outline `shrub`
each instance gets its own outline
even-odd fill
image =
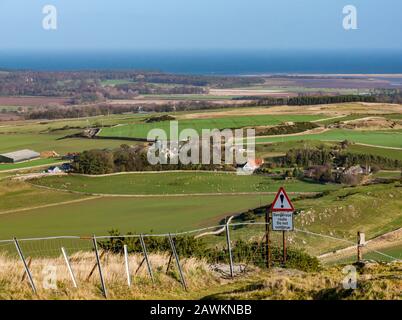
[[[211,263],[228,263],[228,253],[226,246],[222,247],[209,245],[203,238],[195,238],[187,235],[174,237],[177,253],[182,257],[192,257],[206,260]],[[255,241],[246,241],[241,239],[232,242],[232,255],[235,263],[246,263],[255,265],[259,267],[265,267],[266,255],[265,248],[265,244]],[[104,250],[116,253],[123,253],[123,246],[127,244],[129,252],[142,253],[142,248],[138,237],[124,237],[116,230],[108,232],[115,237],[99,242],[99,247]],[[309,255],[300,249],[294,248],[288,248],[287,253],[287,260],[286,267],[294,268],[304,271],[316,271],[320,269],[320,265],[318,259]],[[146,237],[146,245],[148,253],[170,253],[171,249],[168,237]],[[282,258],[282,249],[272,245],[272,258],[278,266]]]

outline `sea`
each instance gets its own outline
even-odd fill
[[[5,51],[0,49],[0,70],[42,70],[46,71],[99,70],[134,70],[153,71],[182,74],[225,75],[294,74],[402,74],[402,50],[361,49],[357,50],[204,50],[128,50],[54,51]]]

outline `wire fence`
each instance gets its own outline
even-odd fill
[[[65,279],[74,287],[78,287],[82,281],[97,281],[105,297],[107,297],[107,283],[117,278],[131,286],[134,277],[141,277],[153,282],[162,274],[171,275],[180,283],[184,290],[189,290],[185,275],[189,272],[189,259],[197,258],[207,262],[211,269],[218,272],[224,277],[234,277],[239,274],[258,268],[266,268],[274,266],[297,267],[301,265],[305,267],[311,266],[317,255],[323,264],[355,262],[356,258],[357,244],[350,240],[299,229],[289,232],[275,232],[270,230],[269,225],[263,222],[253,222],[231,223],[177,233],[111,235],[86,237],[70,236],[0,240],[0,272],[9,268],[17,269],[21,274],[21,281],[28,281],[33,291],[36,292],[35,280],[43,276],[43,267],[49,265],[58,269]],[[364,257],[378,261],[401,261],[400,251],[398,256],[377,248],[369,242],[363,248]]]

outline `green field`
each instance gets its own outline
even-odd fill
[[[263,115],[259,116],[242,116],[218,118],[191,120],[179,120],[179,131],[186,129],[195,129],[200,134],[203,129],[215,129],[240,128],[250,126],[264,126],[277,125],[286,122],[301,122],[317,120],[324,118],[326,116],[320,115]],[[146,138],[149,131],[156,128],[164,130],[169,137],[170,131],[170,121],[161,121],[163,122],[145,123],[140,123],[129,125],[124,125],[116,127],[105,128],[101,131],[100,136],[117,137],[129,137]]]
[[[389,179],[396,179],[401,178],[402,174],[402,171],[380,171],[376,173],[375,172],[374,177],[378,178]]]
[[[238,96],[230,95],[220,95],[198,94],[146,94],[145,93],[144,98],[153,100],[154,99],[176,100],[229,100],[234,98]]]
[[[40,205],[82,199],[80,195],[34,188],[22,183],[10,188],[14,185],[3,186],[3,199],[7,199],[0,204],[0,238],[62,235],[73,235],[106,234],[108,230],[116,228],[123,232],[171,232],[194,229],[198,227],[215,225],[225,216],[270,203],[274,195],[179,196],[163,197],[102,197],[77,203],[63,204],[37,209],[28,209]],[[355,241],[357,231],[365,231],[368,239],[399,228],[402,224],[402,189],[395,184],[389,185],[377,185],[336,190],[320,198],[298,200],[294,198],[294,203],[299,212],[295,219],[296,228],[351,241]],[[348,246],[343,242],[297,232],[288,232],[289,246],[304,248],[313,255]],[[232,232],[234,240],[242,235],[251,237],[262,233],[264,227],[249,227],[237,229]],[[273,242],[279,244],[281,239],[279,233],[273,233]],[[6,213],[9,209],[29,208],[25,211]]]
[[[60,154],[64,154],[70,152],[79,152],[85,150],[96,148],[114,148],[120,146],[123,142],[120,140],[110,140],[75,138],[62,139],[66,136],[82,132],[83,129],[94,126],[100,126],[115,125],[121,123],[131,123],[142,120],[148,116],[145,115],[132,114],[128,115],[113,115],[106,117],[97,117],[52,121],[30,122],[19,123],[10,125],[0,126],[0,153],[10,152],[21,149],[31,149],[38,152],[53,150]]]
[[[133,81],[126,79],[112,79],[108,80],[102,80],[101,83],[102,86],[114,86],[122,84],[127,84],[134,83]]]
[[[108,140],[96,139],[74,138],[59,140],[57,139],[62,136],[60,135],[30,134],[6,134],[0,135],[0,153],[9,152],[22,149],[31,149],[38,152],[45,151],[55,151],[62,155],[71,152],[78,152],[96,148],[100,149],[107,148],[115,148],[126,142],[120,140],[116,140],[106,139]],[[132,144],[135,142],[131,142],[128,144]]]
[[[290,149],[313,148],[323,146],[330,149],[336,146],[338,142],[325,141],[317,140],[287,140],[287,141],[263,144],[256,144],[256,152],[257,156],[262,157],[272,157],[284,155]],[[358,154],[369,154],[377,156],[385,157],[396,160],[402,160],[402,150],[393,149],[369,146],[353,144],[349,144],[347,148],[347,152]],[[304,139],[304,135],[302,139]]]
[[[368,154],[385,157],[396,160],[402,160],[402,150],[397,150],[382,148],[366,146],[356,145],[349,145],[347,149],[349,152],[363,154]]]
[[[294,220],[297,229],[316,233],[314,234],[296,231],[286,233],[290,246],[301,248],[314,255],[321,254],[353,245],[356,241],[357,231],[365,232],[367,240],[395,230],[402,226],[402,188],[400,184],[386,184],[344,188],[333,191],[328,194],[316,199],[301,199],[292,201],[299,211]],[[263,235],[263,228],[253,226],[239,229],[232,232],[233,237],[249,238],[255,236],[256,231]],[[281,245],[281,234],[275,231],[272,236],[272,242],[277,245]],[[264,217],[260,217],[259,221],[264,221]],[[334,237],[329,238],[324,236]]]
[[[22,162],[13,164],[3,163],[0,164],[0,171],[13,170],[21,169],[26,168],[37,166],[43,166],[61,162],[61,159],[49,158],[47,159],[40,159]]]
[[[32,182],[36,184],[58,189],[70,190],[87,193],[102,194],[138,194],[142,195],[153,194],[181,194],[204,193],[265,192],[276,192],[280,186],[285,186],[289,192],[317,192],[327,190],[333,190],[340,187],[340,185],[332,184],[319,184],[306,182],[295,180],[275,180],[271,178],[260,175],[239,176],[233,173],[186,172],[171,172],[169,173],[137,173],[118,175],[114,175],[103,177],[90,177],[74,175],[64,176],[55,176],[45,177]]]
[[[21,237],[34,237],[62,235],[106,235],[109,230],[115,228],[125,233],[130,232],[172,232],[193,229],[202,226],[209,226],[218,224],[219,220],[225,216],[265,204],[272,201],[272,196],[246,195],[238,195],[234,196],[201,196],[146,198],[132,198],[106,197],[75,203],[39,209],[35,209],[13,214],[0,214],[0,238],[7,239],[14,236]],[[71,196],[66,193],[65,197]]]
[[[43,189],[35,188],[25,183],[21,182],[3,180],[0,183],[0,195],[1,199],[0,206],[0,216],[8,212],[29,208],[41,206],[84,198],[81,195],[69,193],[51,191]]]
[[[294,221],[297,228],[352,241],[355,241],[357,231],[364,231],[369,239],[402,226],[402,188],[397,184],[378,185],[350,188],[332,184],[318,184],[293,180],[284,181],[261,175],[239,176],[233,173],[186,172],[180,173],[137,173],[100,177],[69,176],[57,177],[48,177],[30,182],[65,191],[50,190],[26,183],[5,180],[10,174],[1,171],[28,166],[50,164],[54,159],[32,161],[15,165],[0,165],[0,223],[0,238],[48,236],[55,235],[78,235],[105,234],[114,227],[123,232],[172,232],[192,229],[202,226],[216,225],[223,217],[269,203],[273,196],[258,194],[256,192],[275,192],[282,185],[290,192],[312,192],[329,191],[325,196],[314,199],[295,200],[295,206],[300,212]],[[26,148],[38,151],[53,150],[61,154],[96,148],[115,148],[124,143],[135,143],[117,139],[121,137],[145,137],[152,128],[163,128],[169,135],[169,122],[144,123],[144,119],[160,114],[148,114],[112,115],[105,117],[36,122],[32,121],[7,124],[0,128],[0,153]],[[378,131],[363,131],[339,129],[333,129],[320,134],[267,138],[261,137],[256,140],[267,145],[257,144],[257,155],[266,157],[284,154],[291,148],[325,145],[329,147],[345,139],[359,143],[389,147],[402,148],[402,130]],[[312,121],[331,117],[327,115],[262,115],[221,117],[189,120],[183,118],[188,112],[168,113],[179,119],[179,129],[192,128],[199,132],[203,129],[218,129],[276,125],[285,122]],[[303,247],[313,255],[344,247],[345,243],[299,232],[289,233],[289,245]],[[402,161],[402,150],[352,144],[347,147],[349,152],[382,156]],[[100,136],[112,136],[116,139],[101,139],[61,138],[93,126],[103,127]],[[247,228],[239,228],[233,231],[233,237],[256,235]],[[399,173],[381,172],[375,176],[387,178],[394,177]],[[350,115],[336,120],[349,120],[365,115]],[[276,233],[271,237],[280,244],[282,234]],[[393,254],[400,254],[400,248],[389,248]],[[400,119],[400,114],[389,115],[389,119]],[[92,199],[91,193],[107,195]],[[321,124],[330,124],[334,120],[323,120]],[[227,193],[251,193],[231,195]],[[68,191],[76,191],[84,194],[73,193]],[[146,195],[159,195],[153,198]],[[204,195],[189,195],[195,193]]]
[[[369,246],[363,248],[363,258],[369,260],[381,261],[388,262],[394,261],[394,258],[402,260],[402,245],[394,245],[396,246],[391,246],[377,250],[371,250]],[[334,260],[330,260],[328,264],[344,264],[356,262],[356,258],[355,253],[347,257]]]
[[[318,134],[308,134],[300,136],[266,137],[256,138],[257,143],[283,142],[290,141],[310,140],[331,141],[339,141],[348,140],[353,142],[366,144],[376,146],[392,147],[397,148],[402,148],[402,132],[397,130],[387,131],[363,131],[340,129],[334,129]]]

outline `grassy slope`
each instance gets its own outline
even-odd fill
[[[109,254],[102,262],[102,266],[109,299],[145,299],[149,300],[160,299],[232,300],[253,299],[251,300],[270,299],[400,299],[400,281],[394,276],[401,272],[401,264],[385,265],[376,265],[359,270],[359,285],[357,290],[344,290],[341,285],[345,275],[342,271],[342,266],[328,268],[316,273],[306,273],[290,269],[274,269],[269,272],[265,270],[252,269],[248,273],[233,279],[224,279],[219,274],[212,272],[205,262],[194,259],[180,259],[189,291],[183,290],[178,279],[177,271],[174,269],[166,275],[165,270],[168,260],[168,255],[150,255],[156,281],[153,285],[143,268],[132,279],[132,287],[127,286],[124,268],[124,256]],[[38,293],[34,295],[27,282],[21,282],[21,276],[23,269],[21,263],[17,263],[17,258],[0,256],[0,299],[58,299],[103,299],[100,289],[99,278],[94,276],[88,281],[85,280],[94,262],[93,254],[77,253],[71,257],[72,265],[79,286],[77,290],[72,287],[67,268],[60,257],[56,259],[34,259],[31,268],[32,275],[37,285]],[[56,266],[57,278],[57,290],[47,290],[42,287],[44,266]],[[132,270],[137,270],[143,256],[133,254],[129,257]]]
[[[274,180],[271,178],[259,175],[241,176],[231,173],[189,172],[172,172],[168,173],[137,173],[107,176],[103,177],[67,176],[52,176],[39,179],[33,183],[59,189],[71,190],[90,193],[113,194],[176,194],[199,193],[220,193],[243,192],[276,192],[280,186],[285,186],[289,192],[294,192],[301,191],[306,192],[321,191],[334,189],[340,186],[332,184],[318,184],[299,181],[292,181]]]
[[[0,153],[12,151],[25,148],[37,151],[54,150],[59,153],[63,154],[69,152],[81,151],[92,148],[111,148],[116,147],[122,144],[122,140],[100,140],[80,139],[76,138],[70,139],[60,139],[66,136],[80,132],[89,126],[115,125],[119,123],[132,123],[140,120],[147,116],[134,114],[132,115],[113,115],[106,117],[97,117],[39,122],[21,122],[0,127]]]
[[[77,152],[97,148],[101,149],[106,148],[114,148],[119,146],[125,142],[118,140],[83,139],[75,138],[59,140],[56,139],[63,137],[60,135],[50,135],[28,134],[9,134],[5,135],[0,135],[0,152],[3,153],[23,149],[31,149],[38,152],[43,151],[53,150],[60,154],[65,154],[69,152]]]
[[[83,196],[75,194],[60,192],[45,190],[32,187],[26,183],[10,181],[5,180],[0,183],[0,195],[1,199],[0,206],[0,218],[3,213],[8,211],[45,205],[84,198]],[[11,227],[5,225],[4,228]]]
[[[402,187],[398,184],[364,186],[339,190],[321,198],[296,201],[295,206],[302,211],[296,219],[296,227],[307,230],[355,242],[357,232],[361,231],[366,233],[366,238],[369,239],[399,228],[402,226]],[[298,234],[296,236],[307,241],[309,246],[313,248],[315,252],[325,251],[327,246],[343,247],[351,245],[336,241],[324,241],[320,237]]]
[[[292,141],[290,140],[288,141],[263,144],[256,145],[256,151],[258,156],[266,157],[270,157],[282,155],[285,155],[289,149],[312,148],[316,147],[323,146],[330,148],[334,147],[338,142],[334,142],[315,140],[298,140]],[[402,150],[396,150],[390,149],[352,144],[348,146],[347,151],[352,153],[363,154],[370,154],[378,156],[387,157],[391,159],[398,160],[402,160]]]
[[[22,237],[59,235],[63,234],[72,235],[105,234],[114,227],[124,233],[131,232],[173,232],[183,230],[188,230],[207,225],[216,225],[220,219],[232,213],[238,212],[259,206],[271,201],[274,196],[240,195],[236,196],[197,196],[158,198],[130,198],[106,197],[77,203],[27,211],[19,213],[4,215],[0,215],[0,235],[3,240],[15,236]]]
[[[11,170],[21,169],[35,166],[48,165],[55,163],[61,162],[61,160],[56,158],[49,158],[47,159],[39,159],[12,164],[0,164],[0,171]]]
[[[304,230],[336,238],[332,239],[297,231],[287,233],[289,246],[304,248],[311,255],[319,255],[332,250],[352,246],[356,241],[357,231],[365,232],[367,240],[402,227],[402,187],[397,184],[390,184],[354,187],[346,188],[334,191],[322,197],[314,199],[305,199],[293,201],[296,209],[301,212],[295,217],[295,227],[300,230]],[[235,238],[248,238],[263,234],[263,227],[254,226],[245,227],[232,231],[231,236]],[[273,231],[272,242],[278,245],[282,243],[282,233]],[[260,222],[264,220],[263,216],[259,218]],[[336,239],[342,239],[349,242],[345,242]]]
[[[259,116],[242,116],[218,118],[191,120],[183,120],[179,121],[179,131],[183,129],[190,128],[194,129],[201,134],[201,129],[213,129],[238,128],[248,126],[259,126],[276,125],[288,121],[308,121],[321,119],[326,116],[321,115],[263,115]],[[170,132],[170,121],[162,121],[164,122],[148,123],[141,123],[132,125],[128,125],[103,129],[99,136],[124,137],[137,137],[146,138],[149,131],[155,128],[164,129],[168,136]]]
[[[292,141],[309,140],[338,141],[347,140],[359,143],[389,147],[393,147],[402,148],[402,132],[394,130],[392,131],[361,131],[341,129],[334,129],[318,134],[312,134],[300,136],[271,137],[266,137],[256,138],[256,142],[260,143],[267,142],[279,142]]]

